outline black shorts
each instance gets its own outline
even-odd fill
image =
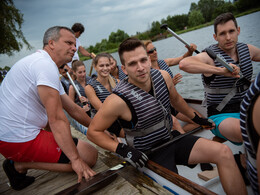
[[[66,164],[70,162],[70,159],[63,153],[65,152],[62,152],[58,161],[58,163],[65,163]],[[77,138],[73,138],[73,140],[76,146],[77,146],[78,142],[78,139]]]
[[[148,156],[150,160],[151,160],[168,169],[176,173],[178,173],[178,171],[176,165],[183,165],[188,166],[193,169],[196,165],[188,165],[188,162],[191,151],[193,147],[196,142],[200,137],[195,136],[191,135],[188,135],[166,147],[159,150]]]

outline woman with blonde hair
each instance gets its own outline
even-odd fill
[[[85,92],[89,101],[90,101],[91,109],[91,117],[93,118],[96,113],[100,108],[107,97],[112,93],[112,89],[115,87],[119,80],[116,79],[110,75],[111,67],[110,62],[109,55],[105,53],[102,53],[97,55],[93,61],[93,64],[95,69],[97,73],[97,78],[90,83],[85,88]],[[121,127],[118,122],[115,122],[108,130],[112,133],[113,133],[117,136],[119,136],[121,128]]]

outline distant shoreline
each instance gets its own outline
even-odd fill
[[[214,24],[214,20],[210,21],[212,22],[208,22],[204,24],[203,24],[193,27],[183,30],[179,31],[174,32],[179,35],[180,34],[192,31],[206,27]],[[246,15],[254,13],[260,11],[260,7],[258,8],[257,8],[245,11],[245,12],[240,13],[234,16],[237,18],[245,15]],[[115,49],[112,49],[101,52],[99,53],[112,53],[117,52],[118,48],[113,48]],[[90,57],[82,56],[80,58],[81,61],[85,61],[91,59]],[[170,35],[169,33],[166,38],[172,37],[171,33]],[[159,40],[155,40],[158,41],[163,39],[157,39]]]

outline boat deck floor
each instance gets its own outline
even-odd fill
[[[1,165],[0,170],[0,194],[6,195],[27,194],[39,194],[37,195],[46,194],[51,195],[59,192],[77,183],[77,177],[76,173],[67,173],[53,172],[41,170],[29,170],[27,174],[36,178],[35,182],[31,185],[24,189],[20,191],[16,191],[9,187],[8,179]],[[94,193],[92,193],[96,195],[111,194],[115,195],[128,194],[170,194],[170,192],[162,187],[146,176],[131,166],[125,167],[111,183],[103,188],[102,188]],[[92,169],[98,173],[105,170],[120,163],[120,159],[114,159],[108,158],[109,152],[102,149],[95,145],[99,151],[99,156],[98,160],[96,164]],[[86,136],[71,127],[73,136],[87,141]],[[0,153],[0,164],[2,164],[5,159]]]

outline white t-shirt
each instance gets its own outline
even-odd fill
[[[71,69],[72,67],[72,61],[76,60],[80,60],[78,53],[78,49],[81,45],[81,44],[78,38],[76,38],[76,52],[75,52],[71,62],[67,63],[67,64]]]
[[[3,81],[0,87],[0,140],[7,142],[26,142],[34,139],[39,134],[40,130],[45,127],[48,121],[46,110],[41,101],[38,92],[37,86],[42,85],[48,86],[57,90],[61,96],[65,93],[59,78],[59,72],[57,66],[46,51],[42,50],[38,50],[37,52],[22,59],[13,66]]]

